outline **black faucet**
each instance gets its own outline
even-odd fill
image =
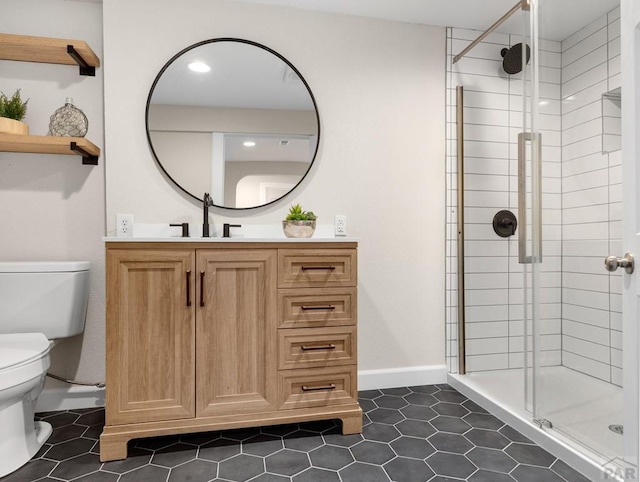
[[[189,237],[189,224],[185,222],[186,223],[174,224],[170,224],[171,227],[181,227],[182,229],[182,237]]]
[[[230,236],[230,228],[233,227],[241,227],[241,225],[237,224],[230,224],[224,223],[223,226],[223,238],[229,238]]]
[[[209,207],[214,205],[213,200],[209,194],[210,193],[204,193],[203,204],[203,224],[202,237],[210,237],[209,229],[208,210]]]

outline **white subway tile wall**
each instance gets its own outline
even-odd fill
[[[622,381],[621,275],[604,272],[602,257],[621,250],[621,155],[607,137],[619,134],[620,105],[602,99],[603,94],[620,87],[620,43],[619,8],[560,42],[542,41],[540,56],[540,130],[542,134],[543,218],[543,262],[541,266],[541,358],[544,365],[563,365],[620,386]],[[530,293],[531,277],[529,266],[518,263],[518,235],[501,239],[492,230],[492,218],[498,210],[508,209],[518,216],[517,173],[517,135],[522,129],[522,75],[508,75],[501,70],[501,49],[521,42],[521,36],[492,33],[454,66],[451,59],[482,32],[450,27],[447,31],[448,62],[447,75],[447,254],[451,262],[447,263],[447,362],[451,371],[457,372],[457,300],[457,234],[456,85],[464,86],[465,182],[465,245],[466,367],[469,372],[523,367],[531,332],[525,340],[524,325],[525,299],[531,317]]]
[[[608,274],[603,268],[602,258],[620,246],[621,192],[619,138],[620,103],[615,103],[615,97],[602,97],[620,87],[620,13],[618,8],[577,32],[562,43],[562,149],[563,242],[562,301],[562,365],[617,385],[622,385],[621,344],[622,327],[613,320],[621,318],[621,310],[616,300],[621,296],[621,273]]]

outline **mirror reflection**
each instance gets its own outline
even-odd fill
[[[154,81],[147,102],[147,134],[152,151],[160,167],[179,188],[199,200],[205,192],[210,192],[216,206],[239,209],[258,207],[278,200],[295,188],[309,171],[317,150],[319,134],[319,120],[314,98],[307,84],[295,67],[274,51],[257,43],[236,39],[215,39],[191,46],[174,56],[163,68]]]

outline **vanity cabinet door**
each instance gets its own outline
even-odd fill
[[[195,417],[194,393],[195,389],[195,303],[187,297],[193,297],[195,265],[195,254],[193,250],[134,249],[108,249],[106,256],[107,307],[106,314],[107,363],[106,370],[106,420],[108,425],[189,418]]]
[[[277,274],[277,249],[197,249],[197,307],[196,350],[197,356],[196,411],[198,417],[251,413],[274,410],[277,402],[277,335],[276,304]]]

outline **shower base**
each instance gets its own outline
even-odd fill
[[[609,425],[623,423],[623,392],[621,388],[561,366],[543,368],[541,373],[545,384],[544,417],[553,423],[554,429],[542,428],[532,422],[532,414],[524,409],[524,369],[501,370],[471,373],[465,375],[449,374],[449,383],[462,393],[520,431],[525,435],[593,480],[604,479],[603,466],[614,470],[622,464],[623,436],[610,431]],[[614,480],[610,470],[606,472],[610,480]]]

